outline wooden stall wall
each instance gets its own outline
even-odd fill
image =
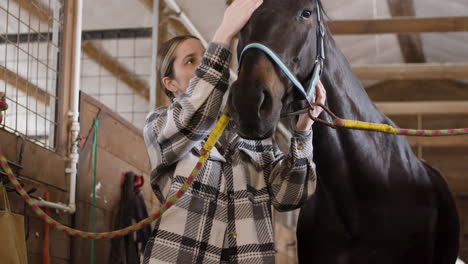
[[[114,230],[119,203],[121,196],[121,185],[122,173],[132,171],[139,175],[143,175],[145,182],[142,190],[149,213],[155,211],[159,205],[156,198],[151,191],[149,178],[150,166],[141,130],[137,128],[88,95],[81,93],[80,106],[81,142],[77,189],[77,211],[75,215],[75,225],[78,230],[91,230],[91,223],[93,180],[93,171],[91,162],[93,139],[93,126],[95,119],[99,120],[98,144],[97,151],[96,212],[96,223],[95,228],[96,232],[102,232]],[[74,237],[72,251],[73,263],[88,263],[90,259],[91,241]],[[111,240],[97,240],[95,244],[95,263],[108,263],[111,249]]]
[[[33,188],[38,188],[33,194],[44,198],[46,192],[50,192],[50,200],[54,202],[68,203],[68,180],[65,175],[66,158],[11,133],[4,130],[0,130],[0,142],[1,150],[9,161],[22,165],[23,169],[19,170],[19,174],[27,192]],[[8,194],[12,211],[18,214],[24,215],[28,262],[29,264],[42,263],[42,258],[44,235],[44,222],[38,217],[34,213],[23,201],[21,197],[15,193],[12,192]],[[50,234],[50,251],[52,263],[62,264],[70,263],[70,249],[71,239],[64,233],[51,229]],[[72,225],[72,217],[68,214],[62,213],[51,209],[53,218],[66,225]]]

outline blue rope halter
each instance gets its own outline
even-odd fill
[[[245,46],[240,56],[239,63],[239,67],[238,72],[240,69],[244,55],[250,49],[258,49],[266,53],[278,66],[281,70],[295,86],[301,93],[305,98],[311,108],[316,92],[315,86],[316,87],[320,79],[321,75],[323,71],[323,65],[325,60],[324,39],[325,34],[325,30],[322,19],[320,7],[317,1],[317,21],[318,25],[317,32],[317,55],[314,66],[309,87],[305,89],[298,79],[294,75],[280,58],[276,54],[275,52],[266,46],[260,43],[252,43]]]

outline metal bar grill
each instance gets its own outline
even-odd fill
[[[4,121],[0,128],[23,136],[46,148],[55,149],[54,142],[56,126],[55,110],[57,99],[58,79],[60,72],[58,60],[58,55],[61,50],[61,42],[59,36],[64,24],[63,5],[63,0],[1,0],[0,5],[0,91],[5,92],[9,108],[6,112]]]
[[[139,128],[143,128],[145,119],[148,112],[148,98],[151,73],[151,38],[142,38],[140,32],[134,32],[132,36],[127,33],[123,39],[115,30],[113,38],[110,38],[109,34],[101,35],[103,39],[95,39],[100,36],[95,34],[92,41],[89,40],[83,43],[82,68],[81,74],[82,90],[108,107]]]

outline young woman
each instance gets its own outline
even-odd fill
[[[156,226],[146,248],[143,263],[274,263],[275,249],[271,210],[271,205],[281,212],[298,208],[314,193],[316,184],[315,166],[312,159],[312,121],[306,114],[299,118],[291,143],[289,154],[284,155],[271,138],[260,140],[248,140],[239,137],[232,126],[220,147],[213,149],[209,159],[198,174],[192,186],[183,197],[164,214]],[[191,172],[198,160],[201,147],[213,128],[219,115],[223,96],[228,88],[231,40],[247,22],[253,12],[262,4],[262,0],[235,0],[225,12],[223,21],[206,51],[199,40],[191,36],[177,37],[163,44],[158,54],[158,70],[162,85],[172,104],[168,107],[160,108],[148,115],[144,131],[144,136],[152,167],[151,184],[155,194],[162,203],[177,192]],[[325,92],[321,83],[317,88],[317,101],[324,102]],[[317,116],[321,112],[317,108],[313,114]]]

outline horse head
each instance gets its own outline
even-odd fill
[[[275,0],[266,0],[252,16],[249,22],[240,33],[238,48],[238,54],[241,54],[245,46],[251,43],[260,43],[266,46],[274,52],[305,87],[308,83],[315,63],[317,46],[317,26],[318,28],[317,11],[321,5],[319,0],[297,0],[293,1]],[[281,112],[292,107],[292,102],[302,99],[300,93],[295,89],[292,81],[286,77],[281,70],[266,53],[258,49],[251,49],[246,51],[239,66],[239,73],[238,80],[232,85],[229,103],[233,117],[239,127],[238,133],[243,137],[253,139],[259,139],[268,137],[272,135],[279,121]]]

